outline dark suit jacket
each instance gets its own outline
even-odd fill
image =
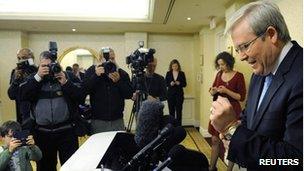
[[[167,91],[165,83],[165,81],[164,77],[154,72],[152,76],[145,76],[145,82],[148,94],[155,98],[159,98],[160,101],[164,101],[167,100]],[[133,87],[137,87],[135,85],[135,82],[133,82]],[[134,79],[133,81],[135,81]]]
[[[184,95],[183,88],[186,87],[187,83],[186,82],[186,78],[184,72],[180,71],[179,72],[177,79],[175,80],[174,79],[172,71],[168,71],[166,74],[166,85],[168,88],[168,98],[169,98],[174,95],[178,95],[182,96]],[[172,86],[170,85],[171,81],[178,81],[180,82],[180,85],[176,85]]]
[[[248,99],[245,110],[243,112],[242,126],[238,127],[231,140],[229,148],[228,159],[246,168],[256,170],[286,170],[286,168],[280,167],[267,168],[259,166],[259,159],[300,159],[300,164],[302,164],[303,140],[303,74],[303,49],[297,43],[293,41],[293,46],[287,54],[276,72],[269,88],[266,93],[258,111],[256,111],[260,93],[262,89],[265,77],[261,76],[253,75],[251,81],[249,88]],[[287,170],[296,170],[299,168],[289,168],[288,166]],[[278,166],[278,160],[276,164]]]

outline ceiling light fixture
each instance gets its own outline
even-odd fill
[[[87,1],[79,0],[67,1],[57,0],[16,0],[0,0],[0,19],[12,19],[35,20],[58,20],[81,21],[141,21],[148,22],[152,21],[153,12],[154,0],[93,0]]]
[[[77,30],[74,28],[71,30],[74,32]]]
[[[191,17],[187,17],[187,20],[190,21],[191,19]]]

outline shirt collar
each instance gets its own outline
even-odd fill
[[[290,49],[292,48],[293,44],[292,45],[291,41],[290,41],[286,43],[283,48],[280,54],[278,59],[277,60],[275,65],[272,71],[273,75],[275,75],[279,66],[283,60],[286,56]]]

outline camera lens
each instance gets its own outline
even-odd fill
[[[116,71],[116,69],[117,69],[115,64],[109,61],[105,62],[101,65],[104,67],[104,68],[106,76],[107,75],[110,73],[112,73]]]
[[[61,68],[59,64],[57,63],[51,63],[50,68],[51,72],[56,73],[60,73],[61,72]]]

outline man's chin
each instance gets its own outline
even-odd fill
[[[263,72],[259,70],[255,69],[253,69],[253,73],[256,75],[258,75],[262,76],[263,74]]]

